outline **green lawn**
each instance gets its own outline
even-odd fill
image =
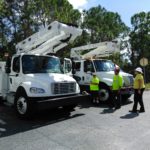
[[[150,89],[150,83],[146,83],[145,86],[146,84],[146,89]]]

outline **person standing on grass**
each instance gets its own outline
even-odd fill
[[[135,69],[135,76],[133,88],[134,88],[134,104],[132,110],[129,110],[129,112],[137,112],[137,107],[138,103],[140,104],[140,108],[139,112],[141,113],[146,111],[145,110],[143,100],[143,93],[145,89],[144,79],[143,74],[142,68],[139,67]]]

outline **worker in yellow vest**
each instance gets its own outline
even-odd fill
[[[145,85],[144,80],[142,68],[138,67],[135,69],[135,75],[137,76],[135,76],[133,88],[134,88],[134,104],[132,110],[128,111],[131,112],[136,113],[137,111],[138,102],[140,104],[140,108],[139,112],[141,113],[145,112],[145,109],[143,101],[143,93],[145,89]]]
[[[123,79],[122,75],[119,74],[120,70],[121,69],[117,66],[116,65],[114,72],[113,80],[112,87],[112,91],[113,99],[112,100],[114,104],[115,108],[115,109],[119,109],[121,106],[121,98],[120,91],[123,85]]]
[[[96,73],[93,73],[93,75],[90,85],[90,90],[92,98],[92,102],[95,103],[97,103],[98,105],[99,101],[99,84],[100,80],[99,79],[96,75]]]

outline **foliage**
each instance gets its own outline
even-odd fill
[[[15,0],[0,0],[0,44],[1,58],[4,54],[4,52],[14,53],[15,51],[15,45],[19,42],[23,40],[39,30],[40,27],[55,20],[62,22],[75,24],[79,24],[80,22],[80,13],[78,10],[74,10],[71,4],[66,0]]]
[[[90,8],[89,10],[84,10],[83,13],[84,19],[81,23],[81,14],[78,10],[74,9],[70,3],[66,0],[5,0],[0,0],[0,59],[3,59],[4,52],[8,52],[11,54],[15,53],[15,45],[19,42],[28,37],[39,30],[40,27],[50,23],[55,20],[66,23],[70,23],[80,25],[83,30],[82,36],[78,37],[73,43],[69,45],[61,51],[64,57],[69,56],[69,50],[73,47],[84,45],[89,43],[93,43],[107,41],[111,41],[116,38],[122,33],[127,33],[128,27],[123,23],[119,14],[117,13],[111,12],[100,6]],[[150,33],[150,16],[150,12],[146,13],[142,12],[134,15],[131,19],[133,29],[130,34],[131,43],[132,47],[132,62],[133,68],[138,65],[138,61],[142,57],[146,57],[150,60]],[[127,69],[131,67],[129,65],[127,62],[123,62],[120,56],[115,54],[111,59],[122,67]],[[137,58],[135,57],[135,53],[137,54]]]
[[[148,83],[144,86],[147,86],[145,88],[148,90],[150,90],[150,83]]]
[[[149,61],[150,59],[150,12],[141,12],[137,14],[136,13],[133,17],[132,15],[131,21],[133,28],[130,34],[130,41],[132,49],[132,57],[131,59],[133,67],[134,68],[138,66],[140,66],[139,61],[142,57],[146,57]],[[149,81],[150,81],[150,76],[149,78],[150,70],[150,63],[147,67],[146,65],[145,73],[147,77],[146,80]]]
[[[121,20],[120,15],[117,13],[107,11],[107,10],[99,5],[100,6],[94,7],[86,11],[85,9],[84,14],[84,21],[82,25],[82,27],[90,30],[91,32],[91,40],[90,38],[91,43],[101,42],[106,41],[110,41],[119,36],[119,34],[129,29],[125,26],[125,25]]]
[[[150,58],[150,12],[146,13],[144,12],[140,12],[142,13],[134,14],[136,15],[132,16],[131,21],[133,28],[133,29],[130,34],[130,41],[132,48],[132,60],[133,66],[135,66],[139,65],[139,60],[143,57]]]

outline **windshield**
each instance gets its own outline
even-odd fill
[[[113,62],[106,60],[94,60],[94,64],[96,69],[96,71],[114,71],[115,65]]]
[[[22,65],[23,73],[27,74],[30,73],[62,73],[61,68],[60,60],[56,57],[44,56],[28,55],[24,55],[22,58]]]

